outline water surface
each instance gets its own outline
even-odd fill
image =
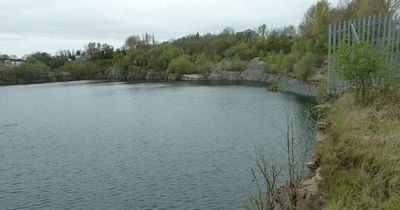
[[[263,145],[268,155],[280,156],[285,135],[286,111],[295,121],[301,131],[304,111],[308,105],[308,101],[292,95],[268,92],[263,87],[243,85],[216,85],[181,83],[153,83],[135,84],[92,82],[74,82],[0,87],[0,209],[237,209],[247,200],[249,191],[253,185],[249,170],[254,164],[254,145]]]

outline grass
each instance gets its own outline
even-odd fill
[[[327,132],[329,137],[318,152],[321,158],[321,170],[323,179],[319,185],[319,189],[326,199],[326,209],[400,209],[400,104],[396,101],[388,102],[384,104],[370,106],[362,108],[356,104],[353,95],[346,94],[335,101],[328,113],[327,117],[330,126]]]

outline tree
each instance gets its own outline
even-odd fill
[[[310,76],[312,75],[314,66],[315,64],[315,55],[314,55],[310,52],[308,52],[293,66],[294,70],[294,74],[296,77],[305,81],[307,81]]]
[[[383,52],[365,41],[360,41],[356,44],[353,45],[345,40],[340,43],[338,48],[337,63],[336,68],[339,73],[349,82],[353,85],[356,95],[356,99],[358,103],[364,106],[369,104],[373,100],[372,90],[374,83],[379,72],[384,70],[387,68],[383,58]]]
[[[90,42],[86,47],[86,53],[88,57],[89,60],[107,59],[111,59],[113,58],[114,50],[113,46],[109,45],[105,43],[104,44],[92,42]]]
[[[133,36],[129,36],[125,41],[125,43],[124,47],[129,51],[133,51],[138,48],[138,46],[141,41],[140,37],[137,35],[131,35]]]
[[[195,56],[195,63],[194,61],[195,68],[198,73],[205,74],[208,72],[210,64],[207,57],[205,53],[201,53],[201,54]]]
[[[48,77],[48,73],[51,69],[45,64],[33,58],[32,57],[29,61],[22,64],[16,68],[17,73],[17,77],[22,79],[28,82],[33,82],[41,80],[46,80],[50,77]]]
[[[193,64],[190,60],[190,56],[186,55],[182,55],[172,60],[168,67],[168,73],[174,73],[178,78],[181,74],[186,73],[193,73]]]
[[[305,15],[303,21],[300,26],[300,33],[303,39],[310,39],[313,41],[316,53],[321,54],[325,54],[326,50],[326,44],[328,41],[328,26],[331,21],[332,14],[329,2],[326,0],[319,1],[308,10]]]
[[[266,24],[263,24],[259,26],[258,29],[258,35],[262,38],[260,39],[265,40],[267,33],[267,29]]]
[[[31,55],[26,59],[29,60],[33,58],[40,62],[41,62],[47,65],[48,66],[52,65],[51,64],[52,59],[50,55],[48,53],[42,52],[39,52],[35,53]]]

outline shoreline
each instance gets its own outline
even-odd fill
[[[39,84],[55,83],[62,82],[87,81],[117,82],[137,83],[156,82],[169,82],[173,81],[180,82],[234,82],[257,82],[261,84],[265,84],[266,86],[273,81],[278,81],[279,88],[276,91],[295,94],[310,97],[317,97],[317,86],[297,79],[286,76],[281,76],[269,74],[265,73],[265,77],[252,80],[246,79],[232,79],[222,78],[217,80],[209,79],[177,79],[173,80],[165,79],[154,79],[132,80],[123,80],[113,79],[99,78],[91,79],[69,80],[64,80],[56,81],[58,80],[48,81],[19,82],[13,82],[15,83],[7,82],[0,82],[0,87],[3,86],[28,85]],[[183,75],[190,78],[193,75]],[[235,72],[228,72],[231,73],[237,73]],[[193,74],[197,77],[197,75]]]

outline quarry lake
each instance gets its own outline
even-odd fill
[[[269,158],[275,156],[279,164],[285,164],[284,148],[288,113],[298,137],[307,136],[308,128],[305,124],[306,111],[313,104],[310,100],[290,94],[269,92],[260,84],[194,83],[179,82],[169,83],[137,83],[80,81],[70,82],[0,87],[0,209],[239,209],[248,199],[249,193],[254,187],[250,170],[255,164],[255,146],[262,146]]]

